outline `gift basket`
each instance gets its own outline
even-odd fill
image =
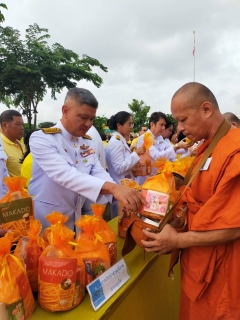
[[[46,310],[52,312],[69,310],[79,305],[84,297],[85,291],[85,268],[82,260],[76,252],[72,250],[69,244],[74,237],[74,232],[69,229],[60,223],[57,223],[51,226],[50,243],[44,250],[39,259],[39,278],[38,280],[39,284],[38,299],[41,307]]]
[[[83,261],[85,265],[86,273],[86,285],[91,282],[105,271],[110,268],[110,257],[109,252],[107,248],[104,244],[104,240],[99,233],[99,218],[94,216],[84,215],[75,223],[77,227],[81,229],[76,238],[77,245],[75,249],[76,252]]]
[[[22,236],[26,236],[29,229],[30,221],[33,217],[33,204],[32,199],[29,194],[24,188],[25,187],[26,179],[22,177],[5,177],[3,182],[7,185],[8,190],[7,194],[0,200],[0,224],[2,228],[7,229],[12,231],[13,235],[13,242],[15,243],[20,240]]]
[[[135,177],[136,176],[146,176],[151,174],[152,170],[151,161],[151,157],[149,151],[150,147],[154,144],[154,139],[151,133],[150,132],[146,132],[143,137],[143,142],[142,147],[144,147],[146,148],[146,152],[143,154],[138,157],[140,157],[140,161],[136,164],[133,166],[132,171]]]
[[[20,260],[22,260],[27,272],[28,278],[33,292],[38,291],[38,272],[39,258],[44,249],[45,249],[46,245],[45,241],[39,236],[40,232],[41,232],[42,226],[39,220],[31,220],[29,231],[27,237],[22,237],[18,243],[14,252],[14,255]]]
[[[6,233],[4,237],[0,238],[0,320],[18,319],[22,319],[29,320],[36,306],[26,272],[21,262],[14,256],[10,252],[11,244],[12,246],[13,234],[11,233]]]

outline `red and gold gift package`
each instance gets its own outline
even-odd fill
[[[4,237],[0,238],[0,320],[18,319],[22,319],[29,320],[36,306],[26,272],[21,262],[14,256],[10,254],[10,250],[13,238],[13,233],[6,233]]]
[[[64,226],[60,223],[57,223],[51,226],[50,243],[44,250],[39,259],[39,288],[38,297],[40,305],[43,309],[53,312],[58,311],[64,311],[69,310],[79,305],[84,297],[85,291],[85,267],[81,258],[75,251],[73,251],[69,245],[74,236],[74,232]]]
[[[30,284],[33,292],[38,292],[38,274],[39,258],[46,246],[45,241],[39,236],[42,228],[42,226],[39,220],[32,220],[30,223],[30,228],[27,237],[22,237],[18,243],[14,252],[14,254],[18,259],[23,261],[23,265],[25,266]]]
[[[126,236],[126,232],[129,225],[130,220],[131,216],[133,213],[132,209],[129,210],[127,209],[126,208],[121,201],[119,201],[118,218],[118,236],[122,238],[125,238]],[[138,183],[135,180],[123,179],[119,182],[123,185],[139,191],[141,190],[141,188]]]
[[[32,199],[29,194],[24,188],[26,183],[26,179],[22,177],[5,177],[3,182],[7,185],[8,190],[7,194],[0,200],[0,224],[2,228],[7,229],[12,231],[13,235],[13,242],[16,242],[20,240],[22,236],[26,236],[29,229],[30,220],[33,218],[33,204]]]
[[[105,270],[109,269],[110,265],[110,256],[107,248],[104,244],[104,240],[99,234],[99,218],[94,216],[84,215],[75,223],[77,227],[81,229],[76,238],[77,245],[75,249],[76,252],[83,261],[85,265],[86,271],[86,285],[102,274]]]
[[[132,171],[135,177],[136,176],[146,176],[151,174],[152,170],[151,161],[151,157],[149,151],[150,147],[154,144],[154,139],[151,133],[150,132],[146,132],[143,137],[143,142],[142,147],[144,147],[146,148],[146,152],[142,155],[138,156],[140,157],[140,161],[135,165],[133,166]]]

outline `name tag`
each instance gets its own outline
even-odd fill
[[[80,152],[81,156],[85,158],[86,157],[90,155],[95,153],[95,152],[92,148],[90,149],[89,149],[85,151]]]
[[[203,166],[200,170],[200,171],[204,171],[208,170],[210,164],[212,160],[212,157],[208,158]]]
[[[125,262],[122,258],[120,261],[115,264],[96,279],[94,281],[87,285],[87,289],[89,293],[92,305],[95,311],[99,309],[115,292],[117,292],[130,277],[128,273]]]

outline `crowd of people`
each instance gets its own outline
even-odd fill
[[[134,124],[131,114],[122,110],[109,118],[108,125],[113,132],[109,141],[99,134],[92,124],[98,107],[98,102],[92,93],[86,89],[74,88],[69,90],[63,103],[61,120],[53,127],[35,131],[25,137],[25,145],[21,140],[23,136],[23,120],[21,114],[15,110],[6,110],[0,115],[1,131],[0,152],[1,196],[7,191],[2,178],[8,176],[26,176],[30,179],[26,186],[30,195],[34,197],[34,206],[35,218],[40,220],[44,229],[49,225],[44,216],[53,211],[58,211],[69,217],[65,225],[74,230],[76,220],[84,213],[91,213],[90,203],[111,203],[111,218],[117,216],[119,200],[128,209],[138,212],[141,204],[148,205],[139,192],[121,185],[120,181],[125,178],[134,179],[141,185],[148,177],[135,177],[132,170],[146,150],[143,146],[144,133],[148,132],[153,138],[153,144],[149,150],[152,163],[159,158],[165,158],[174,162],[177,156],[195,156],[194,168],[197,165],[211,141],[224,121],[228,121],[231,127],[214,149],[207,165],[203,167],[191,184],[184,196],[188,209],[188,222],[186,232],[180,233],[167,224],[159,235],[143,231],[150,241],[141,241],[147,252],[153,251],[162,254],[181,250],[181,267],[182,283],[180,319],[238,319],[240,315],[238,281],[238,253],[240,249],[240,218],[238,195],[240,184],[240,120],[232,113],[221,114],[215,97],[211,91],[203,85],[195,82],[186,84],[175,93],[171,103],[171,112],[178,125],[169,121],[163,112],[153,112],[150,116],[148,124],[143,124],[138,130],[138,134],[130,142],[130,136],[133,132]],[[150,175],[155,175],[154,169]]]

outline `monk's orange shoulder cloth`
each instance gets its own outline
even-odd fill
[[[194,180],[189,188],[183,196],[183,198],[188,204],[188,230],[199,231],[206,231],[233,228],[240,228],[240,129],[230,129],[228,133],[219,141],[208,161],[209,164],[203,167]],[[181,258],[182,278],[182,287],[189,300],[197,302],[204,294],[204,299],[209,300],[207,303],[220,303],[230,309],[239,304],[240,298],[240,290],[235,290],[236,283],[240,283],[240,273],[238,272],[237,279],[233,279],[237,274],[231,275],[226,266],[233,265],[240,268],[239,260],[240,244],[240,239],[236,241],[213,246],[205,246],[193,247],[182,250]],[[234,299],[226,305],[226,301],[229,301],[226,295],[231,291],[236,294]],[[202,156],[204,149],[199,156],[198,154],[196,161]],[[203,303],[202,308],[209,308]],[[227,292],[224,288],[228,287]],[[222,298],[218,296],[221,294]]]

